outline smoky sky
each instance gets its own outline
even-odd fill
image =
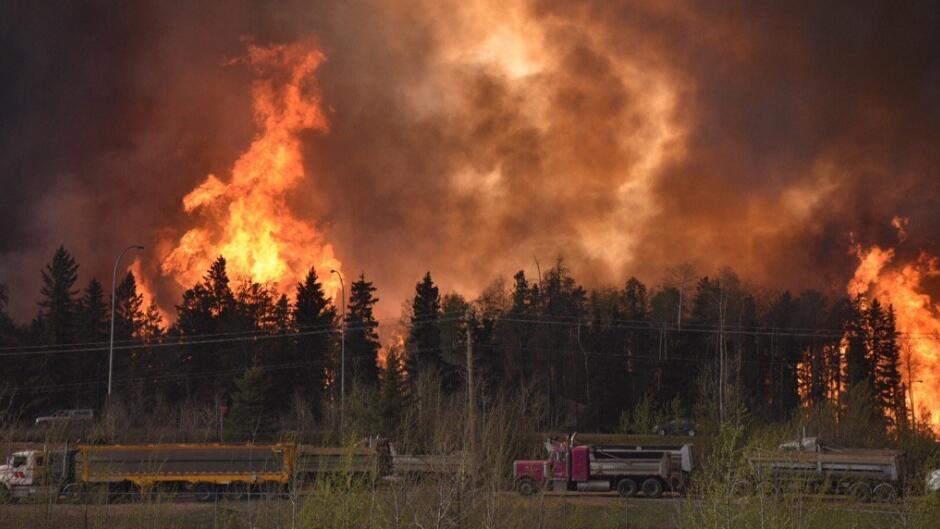
[[[901,260],[923,251],[938,254],[940,175],[940,9],[933,3],[807,2],[429,1],[234,1],[214,3],[136,2],[5,2],[0,9],[0,227],[0,281],[10,288],[12,313],[23,322],[34,315],[41,267],[61,243],[80,261],[80,284],[95,276],[108,286],[114,256],[127,244],[144,244],[143,265],[168,310],[181,288],[158,273],[160,260],[188,225],[180,199],[211,172],[224,179],[255,133],[250,98],[252,72],[231,63],[252,42],[263,45],[313,38],[328,58],[316,74],[330,130],[303,135],[307,180],[291,201],[296,213],[321,229],[349,276],[363,272],[377,284],[383,315],[394,315],[423,273],[430,270],[443,289],[473,295],[495,279],[564,257],[577,278],[588,285],[620,283],[632,274],[656,284],[666,267],[689,261],[705,274],[729,265],[744,277],[767,287],[843,289],[855,266],[850,244],[897,244],[891,218],[906,216],[908,237],[898,248]]]

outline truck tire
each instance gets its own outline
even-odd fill
[[[194,488],[195,496],[198,502],[208,502],[215,501],[218,497],[216,485],[207,483],[198,483]]]
[[[658,498],[662,495],[663,489],[663,483],[657,478],[648,478],[643,483],[641,487],[645,497],[650,498]]]
[[[894,502],[898,496],[896,489],[892,484],[885,482],[879,484],[873,489],[872,493],[874,500],[880,503],[887,503]]]
[[[245,498],[249,488],[247,483],[236,482],[228,485],[223,492],[224,499],[232,501],[239,501]]]
[[[11,490],[4,485],[0,485],[0,504],[6,504],[13,503],[13,496]]]
[[[618,482],[616,487],[617,491],[621,497],[626,498],[630,497],[635,495],[638,489],[636,482],[630,478],[623,478]]]
[[[82,503],[84,499],[83,489],[79,483],[70,483],[63,487],[61,495],[67,503],[74,504]]]
[[[857,501],[861,503],[866,503],[871,501],[872,493],[871,487],[865,482],[860,481],[851,485],[849,489],[849,494]]]
[[[517,489],[520,494],[524,496],[530,496],[534,494],[537,490],[537,486],[534,480],[530,477],[523,477],[518,480],[517,485]]]

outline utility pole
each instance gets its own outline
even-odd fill
[[[467,348],[466,353],[467,375],[468,397],[468,423],[467,427],[468,435],[468,445],[472,448],[474,443],[475,431],[475,404],[474,381],[473,337],[472,328],[472,311],[468,308],[466,312],[466,336]]]
[[[723,288],[719,287],[719,321],[718,336],[719,358],[718,390],[719,400],[719,421],[724,423],[724,375],[725,365],[724,328],[725,318],[724,295]]]
[[[331,269],[330,272],[336,274],[340,280],[341,287],[342,305],[341,338],[341,374],[340,378],[341,384],[341,429],[345,432],[345,406],[344,402],[345,396],[345,341],[346,319],[346,298],[344,282],[342,274],[337,269]]]

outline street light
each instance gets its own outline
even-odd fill
[[[341,284],[342,306],[341,346],[341,428],[345,429],[345,410],[344,401],[345,369],[345,330],[346,324],[345,320],[346,314],[346,300],[344,282],[342,274],[337,269],[331,269],[329,273],[338,275]]]
[[[108,387],[107,394],[109,401],[112,391],[113,361],[114,330],[115,324],[115,293],[116,273],[121,259],[127,251],[134,249],[143,251],[144,247],[140,245],[132,245],[124,249],[115,260],[112,277],[111,308],[110,342],[109,349],[109,358]]]

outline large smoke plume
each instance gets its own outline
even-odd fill
[[[444,289],[472,294],[494,278],[564,255],[578,278],[590,285],[620,281],[632,274],[656,282],[663,267],[689,261],[705,272],[727,264],[755,282],[777,287],[820,287],[842,292],[857,263],[849,239],[869,243],[893,239],[892,217],[908,217],[908,237],[898,252],[938,251],[940,180],[940,11],[928,3],[741,2],[735,3],[575,1],[372,1],[341,2],[106,3],[7,2],[0,9],[0,154],[0,281],[10,285],[14,314],[22,320],[34,314],[40,267],[61,243],[77,254],[84,283],[92,274],[106,280],[115,253],[128,244],[146,244],[142,262],[167,309],[180,288],[159,274],[159,263],[187,226],[180,199],[209,174],[226,174],[253,137],[250,95],[251,71],[227,64],[245,52],[247,38],[262,45],[315,38],[328,59],[317,73],[330,130],[303,137],[308,178],[292,206],[324,232],[348,274],[366,273],[380,289],[385,315],[393,314],[423,272],[430,269]]]

